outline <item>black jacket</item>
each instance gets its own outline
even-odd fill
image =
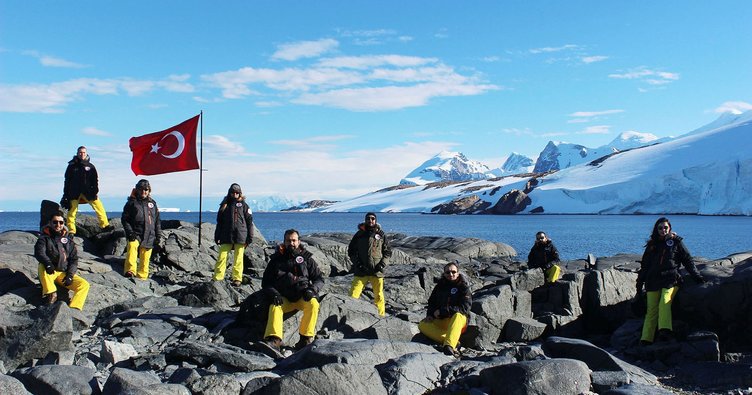
[[[531,249],[528,256],[528,268],[540,268],[544,270],[551,268],[554,264],[554,262],[559,262],[560,260],[558,251],[553,242],[549,240],[544,244],[536,242]]]
[[[62,234],[56,234],[49,226],[45,226],[36,243],[34,249],[34,256],[44,267],[53,266],[56,270],[65,272],[71,276],[77,273],[78,257],[76,248],[73,239],[68,237],[66,229]]]
[[[322,274],[317,265],[310,252],[306,250],[301,246],[297,253],[292,253],[285,250],[284,246],[279,246],[275,252],[271,257],[262,277],[262,289],[273,294],[276,293],[280,294],[292,302],[298,301],[303,295],[306,289],[311,288],[316,297],[324,285]]]
[[[99,191],[98,184],[98,176],[96,168],[90,163],[88,155],[84,161],[80,159],[75,155],[72,160],[68,162],[68,165],[65,172],[64,189],[63,193],[64,197],[70,200],[77,200],[82,193],[88,201],[96,200]]]
[[[355,276],[373,276],[384,277],[383,269],[389,262],[392,252],[385,234],[377,223],[373,229],[368,229],[363,222],[361,223],[358,230],[351,240],[348,246],[348,256],[352,263],[352,270]]]
[[[685,267],[691,276],[698,282],[704,282],[703,278],[697,269],[689,252],[685,246],[681,237],[675,235],[665,240],[657,242],[649,241],[642,257],[641,267],[638,273],[638,283],[644,283],[646,291],[658,291],[664,288],[668,289],[680,284],[682,280],[679,270],[681,265]]]
[[[140,241],[140,247],[147,248],[153,248],[156,242],[161,236],[161,226],[159,212],[156,202],[149,196],[143,200],[136,197],[136,192],[134,188],[124,207],[121,219],[126,236],[129,240],[134,238]]]
[[[236,200],[231,198],[225,197],[220,205],[220,208],[217,213],[217,217],[214,240],[219,242],[219,244],[250,244],[252,240],[253,232],[252,213],[250,208],[243,198]]]
[[[460,274],[456,282],[451,282],[443,277],[438,282],[434,288],[428,300],[427,317],[437,318],[433,314],[435,310],[439,310],[440,314],[438,318],[450,318],[455,313],[460,313],[468,317],[472,303],[472,297],[470,289],[463,276]]]

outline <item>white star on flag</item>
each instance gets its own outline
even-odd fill
[[[152,144],[150,153],[158,153],[159,149],[161,148],[158,143],[157,143],[153,145]]]

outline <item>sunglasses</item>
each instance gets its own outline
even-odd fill
[[[545,240],[545,236],[540,236],[542,237],[538,237],[537,240]]]
[[[455,270],[448,270],[443,272],[445,273],[443,274],[454,274],[459,273]]]
[[[659,226],[658,229],[663,230],[668,230],[669,228],[669,226]]]
[[[376,218],[374,217],[366,217],[367,220],[376,220]]]
[[[56,225],[60,224],[59,225],[65,224],[64,223],[64,221],[58,221],[54,220],[50,222],[53,224]]]

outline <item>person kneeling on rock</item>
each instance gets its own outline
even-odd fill
[[[63,213],[59,212],[53,215],[48,225],[43,228],[41,234],[34,247],[34,256],[39,262],[38,273],[42,289],[42,294],[48,305],[57,302],[57,285],[73,291],[74,294],[68,306],[82,311],[90,287],[89,283],[77,274],[78,256],[74,241],[69,235],[64,225]]]
[[[300,340],[294,348],[299,349],[313,342],[315,334],[319,308],[317,297],[319,292],[323,286],[323,280],[321,272],[311,253],[300,244],[299,231],[290,229],[284,232],[284,241],[271,256],[262,278],[262,288],[268,296],[270,301],[266,328],[264,335],[264,342],[277,351],[281,351],[283,335],[283,315],[288,312],[303,310],[303,315],[299,329]]]
[[[461,335],[466,328],[472,301],[471,291],[463,276],[459,272],[457,263],[450,263],[444,266],[443,275],[434,288],[428,300],[427,316],[419,324],[419,331],[431,339],[443,344],[443,352],[447,355],[458,356],[456,349]]]
[[[561,273],[561,267],[556,265],[560,260],[558,251],[552,241],[547,236],[545,232],[540,231],[536,233],[536,240],[528,255],[528,264],[529,268],[538,268],[543,269],[546,283],[553,283],[557,281]]]

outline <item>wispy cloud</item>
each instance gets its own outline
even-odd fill
[[[545,47],[529,49],[528,52],[533,54],[550,53],[578,49],[582,48],[578,45],[571,44],[567,44],[562,46],[556,47]]]
[[[727,101],[713,111],[716,113],[730,113],[738,115],[744,112],[752,110],[752,104],[746,102],[738,101]]]
[[[321,59],[318,63],[318,67],[333,68],[365,69],[384,66],[399,67],[412,67],[437,63],[439,59],[413,56],[395,55],[374,55],[370,56],[345,56]]]
[[[246,151],[242,144],[232,141],[226,137],[221,135],[210,135],[204,138],[204,143],[207,147],[208,151],[216,153],[220,155],[235,155],[244,156],[249,155]]]
[[[535,134],[528,128],[505,128],[501,130],[501,132],[507,134],[511,134],[517,136],[531,136]]]
[[[292,61],[304,58],[309,58],[316,57],[336,49],[339,45],[339,41],[332,39],[319,39],[321,40],[309,41],[301,41],[292,43],[288,43],[279,45],[277,51],[270,57],[274,60],[281,60]]]
[[[635,79],[650,85],[664,85],[679,80],[680,76],[678,73],[655,70],[649,69],[645,67],[640,67],[621,73],[609,74],[609,78],[620,79]]]
[[[569,114],[570,117],[595,117],[605,115],[615,114],[625,112],[621,109],[612,109],[614,110],[594,111],[580,111]]]
[[[104,131],[100,129],[93,127],[86,127],[82,129],[82,133],[86,135],[97,136],[108,137],[113,135],[110,132]]]
[[[46,67],[69,68],[84,68],[89,66],[57,57],[40,53],[34,50],[28,50],[23,52],[21,54],[33,57],[39,60],[40,64]]]
[[[579,132],[576,133],[579,134],[583,134],[587,135],[596,134],[606,134],[610,133],[610,125],[596,125],[594,126],[590,126]]]
[[[608,59],[610,57],[606,56],[584,56],[580,59],[583,63],[587,64],[604,61]]]
[[[334,147],[329,143],[332,143],[343,140],[351,139],[355,137],[354,135],[344,134],[340,134],[338,135],[324,135],[301,139],[291,140],[273,140],[268,142],[271,144],[282,145],[287,146],[304,148],[315,147],[320,148],[318,149],[324,148],[328,149]]]
[[[36,84],[0,85],[0,112],[25,112],[56,113],[62,112],[65,105],[71,102],[83,99],[86,94],[99,95],[115,95],[123,92],[131,96],[137,96],[159,88],[169,91],[180,92],[189,92],[193,91],[193,86],[185,81],[183,76],[176,77],[172,76],[164,80],[156,81],[125,79],[106,79],[82,78],[48,84]]]

